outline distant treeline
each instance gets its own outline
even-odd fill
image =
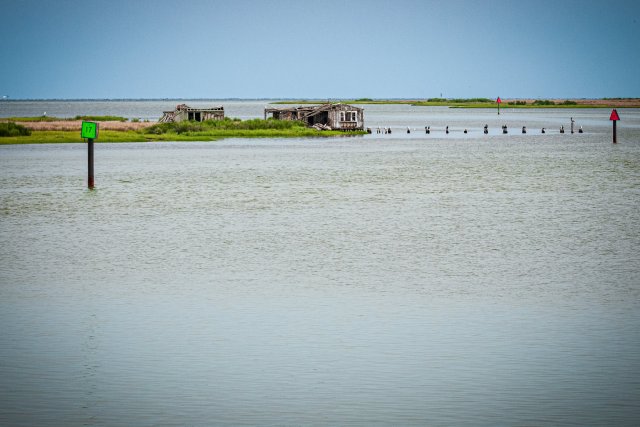
[[[75,116],[74,120],[95,121],[117,121],[124,122],[128,120],[127,118],[116,116],[90,116],[86,115],[88,116]]]
[[[577,105],[577,102],[568,100],[561,102],[556,103],[556,102],[549,100],[536,100],[531,104],[534,105]]]
[[[530,105],[527,101],[521,100],[509,102],[508,101],[507,105],[526,105],[541,106],[564,105],[578,105],[578,103],[574,101],[566,100],[565,101],[556,103],[555,101],[549,100],[542,100],[534,100]]]
[[[123,117],[106,115],[105,116],[91,115],[78,115],[73,118],[61,118],[53,116],[49,116],[43,115],[44,116],[30,117],[11,117],[6,120],[21,122],[43,122],[66,121],[76,121],[80,120],[87,121],[114,121],[125,122],[129,119]]]

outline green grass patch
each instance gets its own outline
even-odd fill
[[[0,137],[0,145],[21,144],[69,143],[84,143],[79,131],[45,131],[33,130],[30,136],[22,136]],[[94,141],[98,143],[139,142],[156,141],[167,141],[171,140],[178,141],[205,140],[214,140],[219,138],[215,137],[208,139],[190,137],[187,135],[173,135],[169,134],[161,135],[146,135],[142,132],[136,131],[101,130],[99,134],[99,138]]]
[[[17,144],[30,144],[72,142],[82,142],[78,131],[32,131],[30,136],[18,136],[0,137],[0,145]]]
[[[13,122],[8,122],[4,123],[0,123],[0,137],[9,137],[28,136],[31,134],[31,130],[21,125],[17,124]]]
[[[216,133],[222,131],[243,131],[266,130],[277,130],[286,133],[296,134],[308,129],[302,122],[270,119],[266,120],[258,119],[254,119],[243,121],[236,119],[226,118],[222,120],[211,120],[200,122],[187,121],[167,123],[159,123],[143,130],[147,134],[154,134],[173,133],[177,134],[194,133]]]
[[[159,123],[143,130],[146,135],[154,135],[158,136],[169,134],[180,136],[215,137],[221,138],[234,137],[293,137],[326,136],[345,135],[345,132],[337,131],[320,131],[306,127],[304,123],[298,121],[276,120],[271,118],[266,120],[254,119],[242,121],[238,119],[225,118],[224,120],[213,120],[201,122],[194,122],[188,121],[169,123]],[[346,134],[364,134],[364,131],[355,131]]]

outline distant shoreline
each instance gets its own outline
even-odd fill
[[[81,99],[49,98],[27,98],[23,99],[1,98],[0,103],[27,102],[171,102],[182,101],[209,102],[213,101],[222,102],[227,101],[231,102],[238,101],[261,101],[273,104],[321,104],[329,102],[334,103],[365,104],[402,104],[420,106],[439,106],[455,108],[498,108],[494,99],[489,102],[458,102],[459,98],[451,98],[434,101],[430,98],[360,98],[356,99],[336,98],[85,98]],[[625,98],[502,98],[501,108],[640,108],[640,98],[628,97]],[[537,101],[552,102],[555,105],[547,105],[533,104]],[[570,102],[570,105],[563,105],[564,102]]]
[[[500,108],[617,108],[640,108],[640,98],[614,98],[592,99],[559,98],[551,99],[535,99],[531,98],[525,99],[501,99]],[[498,104],[494,101],[489,102],[485,101],[480,102],[473,100],[445,99],[434,100],[428,99],[424,100],[418,99],[378,99],[362,98],[364,99],[338,100],[308,100],[304,99],[298,100],[274,101],[273,104],[314,104],[330,102],[338,102],[350,104],[370,104],[374,105],[397,104],[402,104],[414,106],[436,106],[454,108],[497,108]]]

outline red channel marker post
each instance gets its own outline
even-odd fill
[[[613,123],[613,144],[617,143],[617,140],[616,123],[619,119],[620,120],[619,116],[616,110],[617,109],[613,109],[610,116],[610,119]]]
[[[500,115],[500,105],[502,101],[501,100],[499,96],[496,101],[498,106],[498,115]]]

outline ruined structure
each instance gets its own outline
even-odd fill
[[[364,109],[346,104],[327,104],[312,106],[303,106],[287,108],[265,108],[264,115],[265,120],[270,117],[281,120],[298,120],[304,122],[307,126],[327,130],[364,130]]]
[[[175,111],[165,111],[159,121],[160,122],[178,122],[186,120],[189,120],[201,122],[207,120],[224,120],[224,108],[221,106],[210,108],[194,108],[190,107],[185,104],[176,105]]]

